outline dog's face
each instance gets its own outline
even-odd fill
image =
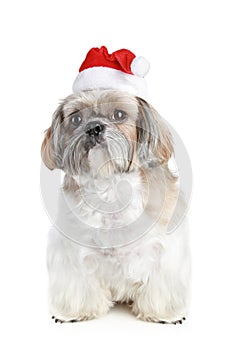
[[[67,175],[75,176],[87,173],[97,176],[107,177],[114,173],[120,173],[129,172],[140,167],[154,167],[168,162],[173,150],[170,134],[167,127],[154,109],[145,101],[122,92],[106,90],[102,91],[87,91],[67,97],[60,105],[54,114],[51,127],[47,131],[42,146],[42,158],[46,166],[50,169],[58,168],[63,170]]]

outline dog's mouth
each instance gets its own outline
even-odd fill
[[[85,139],[84,145],[85,151],[89,152],[91,149],[96,148],[100,148],[106,146],[106,141],[103,136],[99,137],[95,137],[93,136],[94,137],[89,137]]]

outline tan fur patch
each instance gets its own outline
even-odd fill
[[[52,148],[51,141],[51,127],[49,127],[46,131],[46,132],[41,148],[41,156],[43,161],[47,167],[51,170],[52,170],[56,167],[53,154],[54,152]]]

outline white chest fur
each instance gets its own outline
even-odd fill
[[[143,210],[142,191],[141,179],[137,173],[126,174],[124,173],[115,175],[108,179],[95,179],[86,177],[81,179],[80,200],[80,211],[89,218],[95,219],[94,221],[97,227],[108,228],[121,227],[129,224],[141,214]]]
[[[84,176],[80,176],[77,180],[79,184],[79,189],[74,193],[70,191],[69,192],[61,191],[58,212],[57,225],[65,235],[82,244],[89,246],[107,247],[123,245],[135,240],[143,231],[142,227],[146,221],[143,204],[143,187],[139,173],[135,172],[114,175],[107,179],[99,178],[95,178],[88,175]]]

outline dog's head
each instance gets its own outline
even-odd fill
[[[46,166],[50,169],[60,168],[67,174],[73,176],[90,173],[96,176],[108,176],[114,173],[129,172],[141,167],[153,167],[167,163],[173,151],[171,136],[165,123],[151,105],[141,99],[119,91],[101,91],[97,90],[74,94],[64,99],[54,114],[51,127],[47,131],[42,146],[42,158]]]

